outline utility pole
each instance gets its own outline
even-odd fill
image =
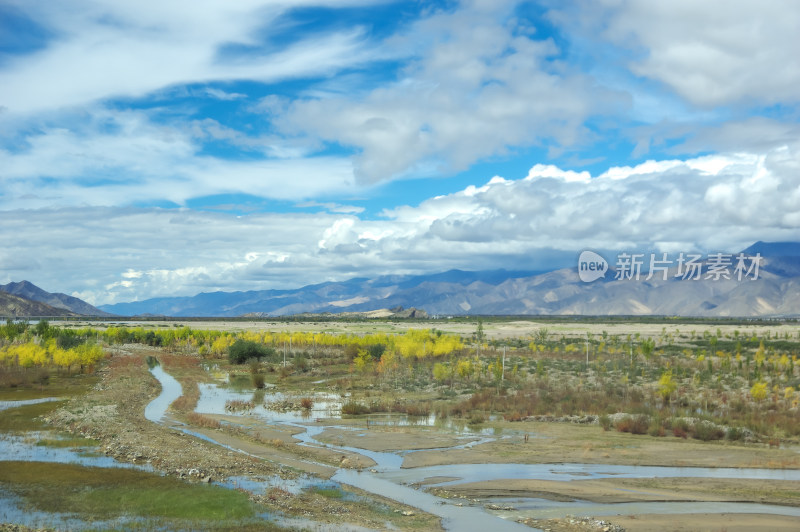
[[[586,366],[588,369],[589,361],[589,334],[587,331],[586,336]]]

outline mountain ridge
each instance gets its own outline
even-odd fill
[[[89,304],[78,298],[61,293],[54,293],[48,292],[28,281],[24,280],[19,282],[11,282],[5,285],[0,285],[0,292],[22,298],[29,301],[40,303],[52,308],[64,310],[70,313],[77,315],[109,317],[114,316]],[[44,312],[38,312],[30,315],[62,315],[60,314],[48,314]]]
[[[612,263],[605,277],[589,283],[580,280],[576,267],[543,272],[494,270],[476,271],[451,270],[427,275],[386,275],[370,279],[359,277],[339,282],[327,282],[294,289],[235,292],[207,292],[185,297],[163,298],[101,306],[103,310],[122,315],[150,314],[181,317],[229,317],[266,314],[276,316],[315,313],[369,312],[392,307],[419,308],[433,315],[493,314],[498,315],[675,315],[698,316],[800,316],[800,243],[787,242],[777,243],[757,242],[742,252],[749,256],[761,255],[758,278],[737,280],[735,274],[736,254],[732,254],[728,278],[682,279],[675,266],[670,269],[666,281],[658,275],[648,280],[645,271],[638,280],[614,278],[619,274]],[[701,262],[709,273],[710,256]]]

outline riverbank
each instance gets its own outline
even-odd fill
[[[137,345],[120,348],[100,373],[101,381],[86,395],[74,398],[46,418],[53,427],[98,440],[100,452],[123,462],[146,464],[167,475],[190,481],[210,483],[239,478],[271,479],[272,488],[251,494],[251,501],[291,519],[301,519],[304,527],[322,523],[343,524],[370,529],[396,528],[441,531],[438,518],[387,498],[344,487],[332,491],[310,489],[294,492],[279,487],[290,484],[308,472],[322,479],[330,477],[341,464],[341,453],[326,452],[331,463],[340,460],[336,467],[303,460],[304,449],[292,449],[293,444],[260,443],[241,426],[235,435],[225,431],[182,425],[181,414],[196,396],[192,389],[205,373],[193,357],[166,355],[157,349]],[[176,412],[171,413],[164,424],[154,423],[144,418],[145,405],[159,395],[160,387],[149,371],[145,361],[147,356],[157,356],[166,370],[181,382],[186,393]],[[349,467],[357,467],[361,458],[368,466],[369,460],[355,455]]]
[[[271,488],[250,498],[269,510],[309,524],[330,523],[384,530],[388,526],[400,529],[441,530],[439,518],[391,499],[402,482],[395,479],[382,490],[369,492],[341,486],[317,489],[312,486],[342,471],[365,470],[364,477],[377,464],[370,453],[392,453],[406,471],[448,465],[469,469],[469,464],[586,464],[681,467],[800,469],[800,457],[794,449],[772,448],[766,444],[723,441],[706,442],[667,435],[658,437],[603,430],[599,425],[533,421],[510,422],[484,416],[482,424],[445,418],[442,424],[425,426],[395,422],[398,414],[374,414],[370,425],[366,417],[340,418],[310,418],[302,422],[313,429],[313,438],[302,435],[302,425],[267,424],[259,415],[194,414],[200,393],[198,385],[212,379],[197,354],[176,354],[138,344],[114,347],[114,356],[100,372],[100,381],[87,395],[71,400],[48,419],[54,426],[101,441],[100,451],[123,461],[151,465],[158,471],[191,481],[208,483],[243,477],[270,479]],[[420,491],[431,485],[434,492],[492,510],[493,501],[505,498],[537,498],[558,501],[587,501],[607,505],[640,502],[732,502],[795,506],[800,497],[798,481],[748,480],[709,482],[713,479],[584,479],[569,476],[559,480],[507,479],[497,472],[491,480],[438,486],[434,478],[413,482]],[[335,395],[351,397],[353,373],[336,358],[337,366],[319,363],[318,373],[302,373],[286,378],[273,368],[270,385],[311,395],[310,386],[336,390]],[[164,424],[144,420],[145,406],[158,395],[161,388],[147,369],[145,357],[157,356],[165,370],[180,381],[184,395],[173,404]],[[634,530],[665,522],[658,512],[630,512],[626,528]],[[552,530],[603,530],[599,528],[558,528],[580,526],[562,518],[546,521]],[[282,487],[306,475],[312,475],[311,488],[293,492]],[[428,401],[448,395],[424,389],[402,399]],[[535,526],[542,522],[521,513],[502,517]],[[773,516],[762,522],[779,530],[785,516]],[[674,518],[674,523],[691,523],[695,513]],[[364,393],[364,400],[380,396],[371,387]],[[696,523],[713,523],[713,516],[700,517]],[[623,516],[603,518],[620,525]],[[751,513],[740,521],[753,523]],[[459,479],[457,471],[449,480]]]

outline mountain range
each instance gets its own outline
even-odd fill
[[[27,281],[22,281],[0,285],[0,315],[7,316],[59,316],[80,315],[108,317],[112,315],[89,304],[78,298],[61,293],[50,293]]]
[[[433,315],[672,315],[699,316],[800,316],[800,242],[757,243],[740,252],[747,257],[761,255],[757,275],[738,280],[734,270],[737,254],[728,255],[727,278],[707,278],[712,257],[702,258],[703,274],[699,280],[681,279],[677,264],[669,267],[666,281],[660,273],[648,280],[645,269],[639,279],[616,279],[619,269],[611,263],[605,276],[593,282],[582,282],[575,267],[545,272],[496,270],[475,272],[455,270],[429,275],[394,275],[315,284],[292,290],[274,290],[202,293],[191,297],[164,297],[135,302],[101,306],[101,310],[118,315],[212,316],[227,317],[266,314],[276,316],[311,313],[365,312],[394,307],[418,307]]]
[[[696,260],[702,269],[699,278],[687,277],[684,265],[673,259],[656,266],[650,276],[648,257],[640,256],[641,269],[635,279],[619,255],[616,262],[597,257],[607,265],[604,274],[588,283],[581,279],[578,267],[546,271],[467,271],[455,270],[427,275],[391,275],[317,284],[291,290],[269,290],[234,292],[209,292],[186,297],[164,297],[95,307],[77,298],[60,293],[49,293],[26,281],[0,285],[0,316],[44,316],[79,315],[97,316],[248,317],[280,316],[313,313],[384,315],[425,315],[419,311],[399,313],[402,308],[423,309],[430,315],[666,315],[718,317],[800,316],[800,242],[757,242],[740,253],[746,257],[761,256],[756,272],[749,261],[750,272],[736,271],[738,253],[726,255],[725,275],[711,275],[716,262],[718,271],[721,257],[712,255]],[[393,312],[374,313],[382,309],[393,309]]]

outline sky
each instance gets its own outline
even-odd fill
[[[215,291],[281,289],[359,277],[490,269],[537,270],[573,266],[581,250],[649,250],[653,252],[736,252],[757,241],[800,241],[800,2],[789,0],[671,0],[589,0],[400,2],[348,0],[220,1],[0,0],[0,283],[26,279],[49,291],[71,294],[96,305]]]

